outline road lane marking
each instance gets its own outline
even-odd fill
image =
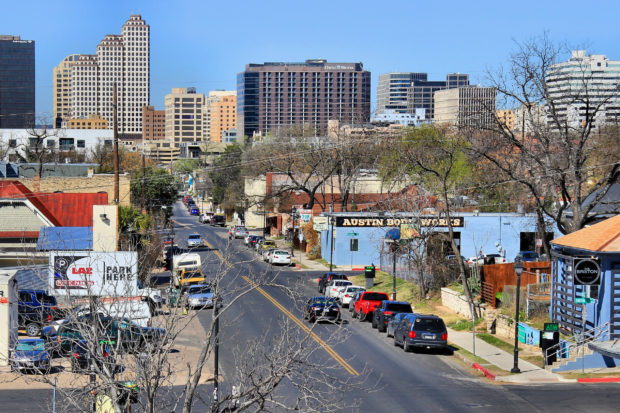
[[[330,346],[299,319],[296,317],[273,297],[260,287],[256,283],[246,276],[243,276],[244,280],[257,291],[267,299],[290,319],[295,323],[314,340],[351,375],[357,376],[360,374],[350,365]]]
[[[350,374],[354,376],[359,376],[359,373],[328,344],[307,326],[303,322],[303,321],[296,317],[274,298],[263,289],[256,283],[246,276],[241,276],[245,281],[274,305],[278,309],[282,312],[305,332],[315,341],[337,362]],[[214,252],[216,256],[230,268],[235,267],[226,258],[205,239],[204,241],[207,246]],[[189,225],[177,223],[187,228],[191,228]]]

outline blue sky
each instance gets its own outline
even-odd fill
[[[329,1],[265,0],[212,1],[208,0],[92,1],[4,1],[0,15],[0,34],[20,35],[24,39],[36,41],[36,109],[38,114],[52,118],[52,69],[66,56],[73,53],[92,54],[105,34],[117,34],[130,14],[140,14],[151,27],[151,105],[163,109],[164,97],[172,87],[195,86],[199,93],[217,89],[236,89],[236,73],[243,70],[246,63],[261,63],[267,61],[302,61],[312,58],[322,58],[335,62],[363,62],[366,69],[372,72],[372,99],[374,108],[378,75],[392,71],[428,71],[430,79],[443,79],[448,72],[469,73],[473,83],[484,83],[485,70],[503,64],[515,47],[514,40],[523,41],[546,32],[552,40],[587,49],[589,53],[606,54],[611,60],[620,60],[620,2],[601,0],[582,1],[524,0],[518,2],[480,1],[421,1],[415,0],[367,1],[333,0]]]

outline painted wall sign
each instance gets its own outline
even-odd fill
[[[598,285],[600,282],[600,274],[601,272],[600,267],[597,261],[592,259],[576,259],[574,267],[574,273],[575,285]]]
[[[434,217],[397,218],[380,218],[358,217],[336,217],[336,227],[399,227],[403,224],[408,224],[421,227],[448,227],[448,222],[446,218]],[[451,217],[452,227],[464,227],[464,217]]]

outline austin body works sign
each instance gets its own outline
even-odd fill
[[[51,266],[49,283],[54,289],[56,294],[65,295],[87,295],[100,296],[135,295],[137,291],[137,281],[138,269],[136,252],[98,252],[76,251],[63,251],[50,253],[50,262]]]

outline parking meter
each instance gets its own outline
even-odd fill
[[[364,272],[365,274],[366,284],[366,288],[368,289],[374,286],[375,271],[375,267],[374,264],[369,266],[365,266]]]

